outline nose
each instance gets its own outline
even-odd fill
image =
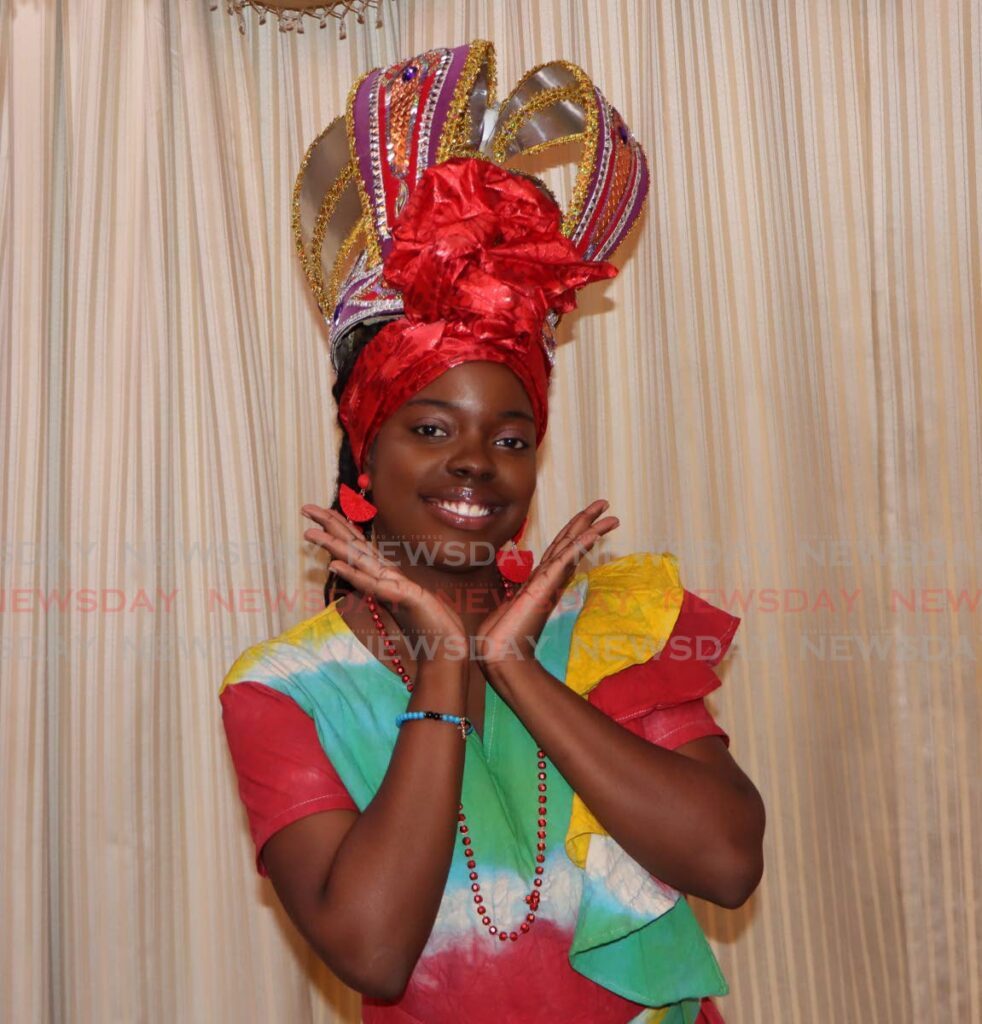
[[[453,476],[465,478],[477,478],[487,480],[493,478],[496,472],[496,467],[481,437],[461,437],[460,442],[449,456],[447,462],[447,469]]]

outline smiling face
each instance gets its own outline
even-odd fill
[[[451,571],[467,571],[471,566],[488,562],[488,553],[498,549],[519,530],[527,514],[536,481],[536,434],[531,403],[519,379],[503,364],[482,361],[464,363],[445,372],[394,412],[380,429],[365,465],[372,481],[372,498],[379,511],[372,526],[375,538],[425,544],[433,565]]]

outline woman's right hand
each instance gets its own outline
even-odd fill
[[[436,653],[463,656],[467,648],[467,637],[464,625],[455,610],[433,593],[405,576],[396,564],[383,558],[358,527],[335,510],[309,504],[302,507],[302,513],[319,525],[304,532],[304,538],[324,548],[332,556],[328,570],[336,572],[360,592],[371,595],[384,605],[407,637],[426,637],[430,643],[420,645],[420,654],[426,656],[428,646]]]

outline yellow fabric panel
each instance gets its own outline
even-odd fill
[[[572,634],[566,684],[584,697],[605,677],[632,665],[647,661],[663,648],[675,625],[683,601],[677,559],[670,553],[655,554],[644,552],[629,555],[596,567],[575,579],[574,584],[587,575],[588,593]]]
[[[574,585],[586,574],[589,588],[572,634],[566,684],[585,698],[601,680],[632,665],[646,662],[663,648],[673,630],[681,608],[683,591],[680,581],[677,558],[668,551],[658,555],[647,553],[632,554],[597,567],[573,580]],[[591,834],[608,834],[579,796],[574,793],[571,816],[565,841],[568,857],[581,868],[585,868]]]

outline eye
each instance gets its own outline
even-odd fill
[[[522,450],[530,447],[528,443],[521,437],[514,436],[500,439],[496,443],[500,444],[504,443],[508,447],[514,450]]]
[[[413,432],[418,433],[422,436],[431,437],[442,436],[439,434],[430,431],[440,431],[445,436],[447,432],[443,428],[436,424],[432,423],[424,423],[412,428]]]

